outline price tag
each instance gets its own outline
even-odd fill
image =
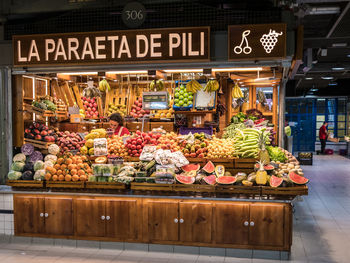
[[[122,19],[125,25],[129,27],[130,28],[135,28],[143,24],[144,20],[145,22],[146,10],[145,8],[141,3],[137,2],[129,2],[124,8],[122,12]]]

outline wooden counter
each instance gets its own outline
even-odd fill
[[[264,201],[215,198],[173,197],[123,196],[65,194],[43,193],[15,193],[14,199],[15,236],[27,236],[125,242],[135,242],[161,244],[234,248],[260,249],[290,251],[292,240],[292,210],[290,202],[283,202]]]

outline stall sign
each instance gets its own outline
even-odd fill
[[[144,92],[143,95],[142,106],[144,110],[161,110],[168,109],[168,93],[166,92]]]
[[[79,33],[70,33],[54,34],[13,36],[14,58],[14,65],[26,67],[44,65],[58,65],[123,63],[148,62],[153,62],[204,61],[208,61],[210,57],[209,51],[210,27],[196,27],[192,28],[175,28],[114,31]]]
[[[274,58],[281,58],[286,56],[286,24],[259,24],[257,25],[239,25],[229,26],[228,31],[228,46],[229,60],[244,59]]]

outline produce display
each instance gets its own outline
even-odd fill
[[[106,138],[107,136],[107,131],[104,129],[92,129],[91,132],[84,137],[85,144],[80,149],[80,153],[84,155],[88,155],[93,156],[94,154],[94,139],[101,138]]]
[[[84,141],[81,136],[76,133],[67,131],[63,132],[58,132],[57,134],[58,136],[56,144],[60,147],[62,155],[64,152],[77,150],[79,151],[84,145],[85,143],[85,139]]]
[[[173,108],[170,108],[166,110],[157,110],[157,111],[154,116],[154,118],[174,118],[174,112]]]
[[[128,154],[131,156],[135,157],[139,157],[141,154],[142,150],[146,144],[154,145],[158,145],[158,140],[161,136],[161,134],[156,134],[151,132],[147,133],[143,133],[140,131],[138,131],[127,140],[126,141],[126,147],[128,150]]]
[[[196,81],[189,81],[191,82],[187,83],[186,88],[183,84],[176,88],[174,96],[175,96],[174,103],[175,106],[178,107],[192,107],[193,105],[193,95],[199,88],[198,89],[199,85],[201,90],[202,86]]]
[[[213,136],[212,140],[209,141],[207,157],[210,158],[232,158],[235,156],[234,147],[235,143],[234,139],[229,138],[225,139],[221,139],[214,136]]]
[[[95,119],[99,118],[98,107],[97,102],[97,98],[95,97],[83,97],[81,98],[83,103],[85,113],[85,117],[89,119]]]
[[[204,91],[209,92],[209,93],[212,92],[217,91],[219,88],[220,87],[218,81],[216,80],[209,80],[206,85],[204,89]]]
[[[30,139],[41,141],[50,142],[55,142],[57,138],[57,136],[55,130],[50,128],[47,126],[43,124],[39,123],[34,123],[24,130],[24,137]]]
[[[56,111],[57,107],[55,103],[51,101],[49,97],[45,97],[37,100],[35,100],[32,102],[32,106],[39,108],[43,110],[48,110],[54,112]]]
[[[150,111],[148,110],[143,110],[142,107],[142,97],[140,97],[134,101],[134,103],[131,108],[130,116],[134,118],[141,118],[145,115],[150,114]]]
[[[184,137],[181,144],[182,148],[182,152],[183,152],[185,157],[189,157],[196,158],[196,157],[200,158],[204,158],[207,154],[209,142],[208,138],[207,140],[204,133],[198,134],[200,133],[195,133],[194,135],[190,134]]]
[[[123,141],[122,137],[114,135],[112,137],[108,138],[107,137],[108,153],[109,156],[126,157],[128,154],[128,150],[124,144]]]
[[[158,139],[158,143],[157,148],[160,149],[166,150],[170,150],[173,152],[181,150],[178,142],[178,137],[176,133],[172,132],[170,133],[162,134]]]
[[[123,117],[127,115],[127,110],[126,105],[120,104],[114,104],[110,103],[108,109],[108,113],[107,111],[106,115],[109,116],[114,113],[118,113]]]

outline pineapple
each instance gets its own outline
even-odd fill
[[[269,154],[266,148],[266,136],[268,135],[264,135],[264,132],[261,132],[259,136],[259,141],[258,139],[259,145],[258,159],[265,164],[269,164],[270,163],[270,159]]]
[[[264,169],[264,161],[259,160],[261,161],[257,162],[259,163],[259,169],[256,173],[256,183],[259,185],[266,185],[266,184],[268,180],[267,172]]]

